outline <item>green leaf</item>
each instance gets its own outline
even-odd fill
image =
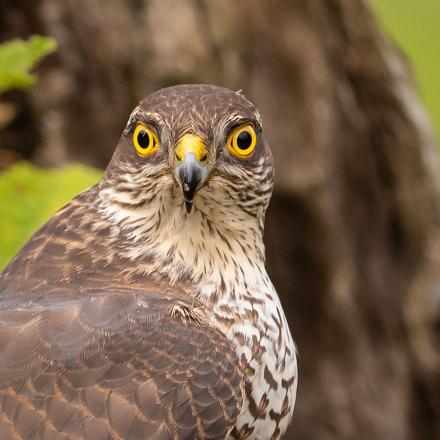
[[[58,169],[52,170],[38,168],[28,163],[22,162],[0,173],[0,270],[27,241],[34,232],[40,227],[59,209],[66,203],[83,190],[97,182],[101,176],[103,172],[77,164]]]
[[[53,38],[34,35],[26,41],[20,39],[16,39],[0,44],[0,93],[13,88],[25,89],[35,84],[37,79],[36,75],[31,74],[30,71],[42,58],[56,50],[56,42]]]

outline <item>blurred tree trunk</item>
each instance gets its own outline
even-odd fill
[[[285,306],[299,350],[300,383],[294,420],[287,435],[288,439],[440,439],[440,269],[438,164],[430,127],[416,95],[406,61],[380,32],[367,0],[300,0],[269,2],[262,0],[184,0],[177,2],[169,0],[106,0],[35,0],[0,3],[0,37],[5,38],[37,32],[55,36],[60,46],[58,52],[42,65],[40,84],[28,95],[11,96],[17,108],[17,119],[3,130],[10,149],[27,139],[30,156],[41,163],[55,165],[74,159],[104,167],[133,106],[145,95],[159,87],[182,82],[208,82],[243,90],[261,109],[278,168],[276,190],[267,220],[267,248],[269,269]]]

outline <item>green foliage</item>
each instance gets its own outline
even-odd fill
[[[62,169],[50,170],[37,168],[27,163],[19,163],[0,174],[0,270],[26,242],[30,237],[48,218],[68,201],[83,190],[98,181],[102,172],[79,165],[71,165]]]
[[[440,2],[436,0],[374,0],[373,3],[377,11],[380,20],[405,53],[412,61],[423,101],[430,112],[436,129],[440,134],[440,84],[438,80],[440,76],[440,28],[439,24],[440,10]]]
[[[56,50],[56,42],[52,37],[32,36],[26,42],[20,39],[16,39],[0,44],[0,93],[13,88],[18,88],[22,89],[27,88],[35,84],[37,77],[29,72],[36,64],[40,59]]]

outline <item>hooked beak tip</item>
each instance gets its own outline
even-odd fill
[[[193,204],[192,202],[185,200],[185,206],[187,214],[190,214],[192,210]]]

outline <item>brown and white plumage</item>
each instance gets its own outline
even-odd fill
[[[70,202],[36,233],[5,269],[0,278],[0,431],[2,439],[221,439],[225,438],[278,439],[286,429],[294,409],[297,379],[295,349],[280,302],[264,267],[263,218],[271,195],[273,170],[271,153],[262,133],[260,116],[254,106],[241,94],[213,86],[189,85],[160,90],[143,100],[132,114],[102,181]],[[246,124],[250,125],[257,135],[253,152],[244,158],[235,156],[227,147],[232,131]],[[133,147],[133,134],[140,123],[151,128],[158,140],[158,148],[144,158]],[[184,138],[190,147],[185,158],[178,152]],[[196,157],[192,142],[197,142],[203,153]]]

